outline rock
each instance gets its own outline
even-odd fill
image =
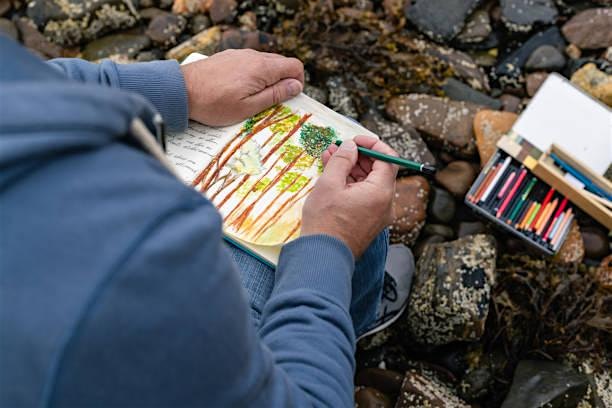
[[[210,27],[212,24],[210,20],[205,14],[199,14],[191,18],[189,25],[189,29],[192,35],[197,34]]]
[[[274,37],[267,33],[260,31],[248,31],[232,28],[223,32],[220,43],[219,48],[220,51],[228,49],[243,49],[247,48],[262,51],[269,51],[272,47],[274,43]]]
[[[476,142],[481,161],[481,166],[487,163],[495,151],[497,143],[502,136],[509,132],[518,117],[516,113],[486,110],[482,110],[475,115],[473,124]]]
[[[470,102],[479,105],[488,107],[488,108],[497,110],[501,108],[501,102],[481,92],[476,90],[460,81],[454,78],[448,78],[442,86],[442,90],[445,92],[446,96],[453,100]]]
[[[606,256],[610,253],[610,242],[606,231],[593,227],[586,227],[581,230],[585,253],[586,257],[592,259],[600,259]]]
[[[172,4],[172,13],[177,14],[184,14],[205,13],[207,12],[210,6],[211,0],[174,0]]]
[[[472,156],[475,152],[476,148],[474,140],[472,124],[474,115],[483,107],[466,102],[451,101],[446,99],[423,94],[412,94],[408,95],[401,95],[390,99],[387,104],[386,110],[390,117],[401,124],[414,127],[421,131],[430,143],[438,146],[447,151],[466,157]]]
[[[612,107],[612,75],[609,75],[597,69],[594,63],[588,63],[574,73],[571,78],[571,82],[585,90],[585,91],[609,106]]]
[[[472,15],[468,20],[462,31],[457,36],[455,39],[463,43],[477,43],[485,40],[491,33],[492,29],[488,12],[484,10],[478,10],[472,14]]]
[[[554,257],[555,261],[563,263],[579,263],[583,261],[585,254],[585,247],[579,226],[576,220],[574,220],[568,233],[566,238]]]
[[[434,187],[432,191],[433,194],[429,208],[429,213],[433,220],[444,224],[448,224],[454,218],[456,207],[455,199],[445,190],[441,188]]]
[[[337,112],[343,115],[354,119],[358,119],[358,113],[352,99],[350,92],[341,76],[332,76],[325,82],[329,93],[328,100],[329,107],[330,107]]]
[[[325,89],[315,86],[309,84],[305,84],[303,89],[303,93],[323,104],[326,105],[328,101],[328,93]]]
[[[465,221],[458,224],[458,230],[457,234],[459,238],[471,235],[481,234],[487,232],[487,228],[486,228],[485,224],[479,221],[467,222],[469,221]]]
[[[194,52],[199,52],[205,55],[211,55],[218,49],[221,38],[221,30],[219,26],[214,26],[195,35],[191,39],[176,46],[168,51],[165,55],[167,59],[175,59],[181,61],[190,54]]]
[[[421,163],[432,165],[436,165],[436,161],[433,155],[430,151],[417,130],[410,126],[403,126],[395,122],[389,121],[385,119],[377,112],[370,110],[364,116],[361,120],[362,125],[379,136],[384,142],[388,144],[397,152],[399,156]]]
[[[525,68],[532,71],[538,70],[551,71],[559,71],[564,68],[566,61],[564,56],[556,47],[549,45],[543,45],[535,50],[526,61]]]
[[[570,44],[566,47],[565,52],[569,58],[574,59],[579,59],[581,56],[581,50],[574,44]]]
[[[224,22],[230,22],[233,20],[234,16],[237,6],[237,0],[207,0],[211,4],[208,10],[212,23],[216,24]]]
[[[508,29],[515,32],[528,32],[537,24],[549,25],[554,23],[557,19],[558,13],[557,9],[553,0],[500,0],[501,8],[502,20]]]
[[[501,60],[492,72],[492,76],[496,79],[503,88],[510,88],[521,89],[524,81],[523,72],[524,66],[528,59],[535,50],[543,45],[551,45],[562,51],[565,47],[565,42],[558,28],[556,26],[535,34],[521,46]]]
[[[140,62],[144,62],[160,60],[163,59],[164,55],[163,51],[159,49],[152,49],[154,50],[149,50],[140,52],[136,57],[136,61]]]
[[[399,394],[403,380],[403,375],[396,371],[377,368],[364,368],[366,369],[359,370],[355,378],[355,385],[360,386],[370,387],[390,396],[395,396]]]
[[[430,38],[436,41],[448,41],[455,37],[461,31],[465,24],[466,19],[476,7],[480,1],[477,0],[414,0],[406,10],[406,18],[411,22],[422,32]]]
[[[612,253],[603,259],[595,272],[595,279],[603,289],[612,289]]]
[[[183,16],[167,13],[166,13],[155,16],[151,21],[145,33],[155,43],[165,48],[176,44],[179,36],[182,33],[186,26],[186,20]]]
[[[255,13],[251,11],[247,11],[239,17],[240,28],[244,30],[250,31],[254,31],[257,30],[257,17]]]
[[[493,236],[480,234],[467,236],[451,242],[427,245],[419,259],[405,319],[408,334],[412,340],[420,344],[431,345],[442,345],[457,341],[469,341],[478,340],[483,334],[489,306],[491,288],[495,281],[496,244]]]
[[[43,58],[56,58],[62,56],[62,48],[59,46],[48,41],[38,30],[32,20],[22,17],[14,21],[20,33],[22,43],[27,47],[39,53]]]
[[[555,407],[577,407],[578,403],[587,392],[588,382],[587,376],[561,364],[550,361],[523,360],[519,362],[514,374],[514,378],[509,392],[501,408],[512,408],[516,407],[527,408],[533,408],[546,406]]]
[[[436,181],[452,194],[457,197],[464,197],[477,175],[477,173],[474,167],[471,163],[464,161],[453,161],[444,168],[436,172],[435,179]]]
[[[34,0],[27,3],[27,16],[32,19],[37,26],[41,27],[51,20],[56,20],[56,21],[69,19],[80,20],[84,17],[92,15],[96,10],[105,6],[115,6],[121,4],[121,0],[101,0],[89,2],[78,0]]]
[[[395,408],[443,408],[447,407],[460,408],[469,408],[470,406],[460,399],[449,385],[441,380],[434,374],[426,370],[418,370],[414,369],[407,372],[404,379],[400,395],[396,404]]]
[[[373,388],[369,387],[356,387],[355,392],[355,407],[372,408],[390,408],[393,406],[391,400],[385,395],[379,391]]]
[[[94,61],[117,55],[129,58],[133,58],[142,50],[150,46],[151,40],[146,35],[130,34],[112,34],[94,41],[88,44],[83,51],[83,58],[92,61]]]
[[[572,43],[583,49],[595,49],[604,48],[612,46],[612,8],[591,8],[583,11],[575,15],[563,25],[562,31],[567,40]]]
[[[1,16],[9,12],[11,8],[11,1],[9,0],[0,0],[0,16]]]
[[[549,73],[543,72],[535,72],[528,75],[526,79],[526,91],[529,97],[533,97],[539,88],[543,83],[546,79]]]
[[[455,234],[452,228],[446,225],[442,224],[426,224],[422,231],[421,235],[426,237],[431,236],[438,235],[448,240],[455,238]]]
[[[153,19],[158,16],[163,15],[170,14],[166,11],[155,7],[147,7],[149,8],[140,9],[139,12],[140,19],[149,21]]]
[[[504,94],[499,97],[499,99],[502,105],[502,110],[508,112],[517,113],[520,111],[520,107],[522,102],[520,98],[510,94]]]
[[[414,249],[414,253],[415,259],[420,258],[423,253],[425,249],[428,245],[433,244],[444,243],[450,240],[440,235],[432,235],[424,238],[418,241],[415,245]]]
[[[396,181],[395,194],[393,202],[393,220],[390,229],[390,238],[392,243],[402,243],[410,247],[414,243],[420,232],[425,222],[428,197],[429,193],[429,185],[426,179],[420,176],[411,176],[400,178]]]
[[[4,34],[10,38],[11,38],[16,41],[18,40],[18,33],[17,29],[15,25],[12,21],[5,18],[0,18],[0,33]]]

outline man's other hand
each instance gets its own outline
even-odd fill
[[[242,50],[227,50],[213,55],[209,58],[181,66],[185,80],[188,97],[190,119],[212,126],[221,126],[236,123],[264,110],[269,107],[298,95],[303,90],[304,78],[303,64],[297,59],[285,57],[277,54],[267,53],[246,49]]]
[[[303,210],[301,235],[326,234],[342,240],[351,249],[356,259],[360,256],[379,232],[391,222],[391,209],[395,188],[395,183],[398,167],[385,162],[358,155],[357,145],[386,154],[397,156],[394,150],[378,139],[366,136],[357,136],[353,141],[347,140],[339,147],[333,144],[323,153],[322,158],[325,165],[325,170],[306,200]]]

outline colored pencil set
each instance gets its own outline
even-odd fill
[[[536,177],[519,162],[499,149],[480,174],[468,193],[466,201],[469,205],[512,230],[548,252],[556,252],[563,242],[569,231],[575,214],[567,199]]]

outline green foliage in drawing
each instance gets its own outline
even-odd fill
[[[290,131],[300,119],[300,115],[292,114],[286,118],[270,126],[270,130],[274,133],[286,133]]]
[[[330,127],[322,127],[307,123],[300,129],[300,141],[309,156],[318,158],[329,145],[337,139],[336,133],[334,129]]]
[[[290,163],[303,153],[304,149],[301,147],[290,143],[286,143],[281,149],[282,161],[285,163]],[[306,155],[302,155],[295,163],[293,167],[297,170],[305,170],[309,168],[313,163],[312,157]]]
[[[301,188],[309,182],[309,178],[300,174],[296,172],[286,172],[278,183],[276,187],[277,191],[282,191],[288,187],[287,191],[293,193],[297,192]]]
[[[270,184],[271,180],[270,178],[266,177],[257,182],[253,188],[253,191],[256,192],[261,191],[267,187]]]

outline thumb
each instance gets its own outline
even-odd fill
[[[356,164],[358,157],[358,152],[356,143],[352,140],[345,140],[329,159],[322,175],[321,179],[338,186],[345,186],[347,178]]]
[[[250,96],[244,99],[250,111],[257,113],[263,111],[271,106],[285,101],[297,95],[302,91],[303,87],[302,83],[295,79],[291,79],[283,79],[257,93]]]

